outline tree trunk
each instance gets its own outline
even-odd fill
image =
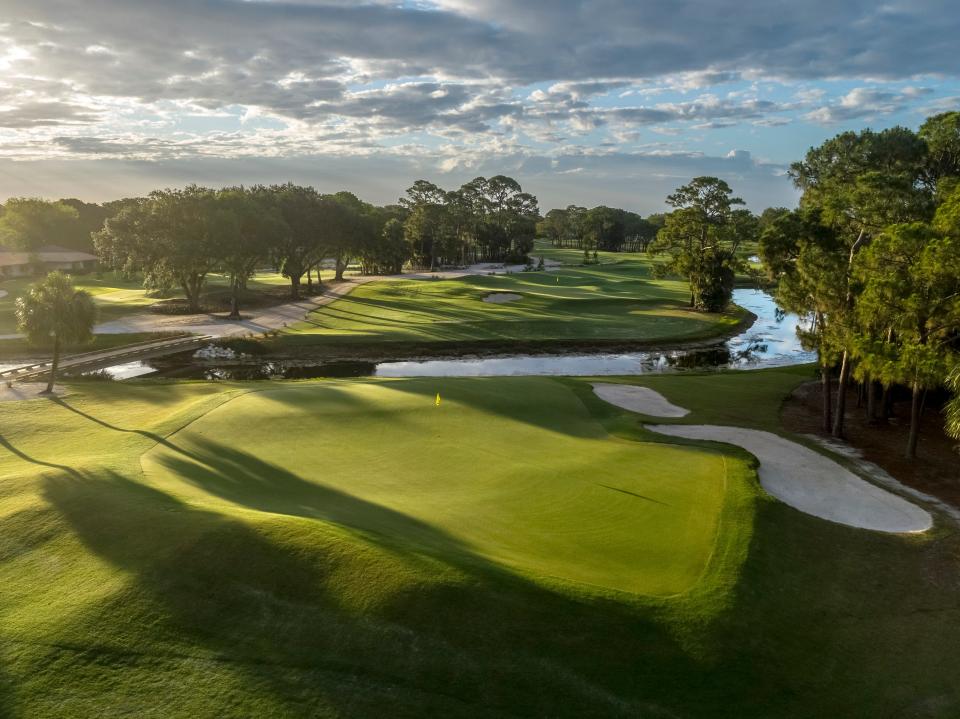
[[[300,281],[303,274],[296,274],[298,275],[291,274],[289,278],[291,283],[291,299],[296,300],[300,300]]]
[[[868,424],[875,425],[877,422],[877,384],[870,376],[865,377],[866,401],[866,413]]]
[[[58,335],[54,335],[53,356],[52,355],[51,369],[48,378],[48,382],[46,387],[40,394],[48,395],[53,393],[59,364],[60,354],[60,340]]]
[[[312,269],[308,268],[306,273],[307,281],[308,292],[312,293],[313,289],[312,274]]]
[[[189,276],[182,279],[181,285],[187,300],[188,306],[188,311],[192,314],[196,314],[201,311],[200,304],[200,289],[202,285],[202,278],[198,279],[194,276]]]
[[[229,319],[236,320],[240,320],[239,303],[239,280],[237,276],[233,276],[231,283],[231,309]]]
[[[335,280],[339,282],[343,281],[343,276],[344,272],[347,267],[347,262],[338,257],[335,261]]]
[[[830,369],[827,365],[821,365],[821,386],[822,392],[823,420],[823,428],[824,432],[829,433],[832,428],[832,418],[831,414],[832,410],[831,392]]]
[[[880,419],[885,422],[889,420],[893,413],[893,389],[891,385],[888,384],[883,386],[881,397]]]
[[[916,458],[916,453],[919,434],[919,427],[922,410],[921,398],[922,396],[922,391],[918,383],[914,382],[912,388],[910,428],[906,453],[906,458],[911,460]]]
[[[843,438],[844,434],[844,424],[846,405],[846,397],[849,380],[850,370],[849,353],[845,350],[842,357],[840,376],[839,375],[836,409],[833,424],[832,435],[837,438]]]

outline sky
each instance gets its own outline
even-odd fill
[[[82,0],[0,0],[0,200],[13,196],[71,197],[100,202],[193,183],[216,186],[294,181],[329,192],[346,189],[375,204],[393,203],[414,180],[424,178],[451,189],[478,175],[508,174],[539,198],[541,208],[604,204],[646,213],[662,211],[666,195],[696,175],[722,176],[753,210],[795,204],[797,196],[785,171],[809,149],[841,131],[902,125],[916,129],[928,115],[960,108],[960,15],[953,0],[475,0]]]

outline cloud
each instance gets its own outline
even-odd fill
[[[365,154],[305,154],[287,157],[207,157],[173,158],[147,162],[135,159],[58,159],[16,162],[0,158],[0,198],[18,195],[75,197],[93,202],[145,194],[158,187],[183,186],[192,182],[213,186],[294,181],[314,185],[323,192],[350,189],[367,201],[383,204],[394,202],[415,179],[426,178],[452,189],[478,175],[507,174],[517,178],[524,188],[537,196],[543,210],[570,204],[619,206],[646,214],[664,209],[663,198],[694,175],[721,175],[757,212],[767,206],[790,206],[796,203],[796,193],[780,166],[761,163],[742,151],[719,157],[665,149],[637,152],[573,150],[549,155],[510,150],[495,156],[483,152],[469,158],[435,152],[422,147],[394,155],[372,152]]]
[[[95,122],[99,119],[99,115],[82,106],[73,104],[55,101],[33,101],[20,104],[10,109],[0,109],[0,128],[32,128],[71,124],[87,124]]]
[[[807,0],[524,0],[113,0],[3,0],[0,43],[0,158],[105,164],[150,162],[170,167],[201,159],[212,169],[217,159],[253,167],[256,159],[297,164],[304,158],[356,159],[368,168],[391,158],[404,167],[415,158],[451,173],[518,161],[548,163],[552,171],[589,177],[591,172],[633,172],[615,157],[630,157],[659,176],[689,170],[712,166],[716,137],[743,145],[751,133],[780,133],[785,162],[794,136],[779,127],[801,118],[826,125],[877,118],[950,103],[928,88],[903,85],[958,76],[960,57],[954,50],[960,19],[951,0]],[[732,171],[741,160],[723,157],[716,170]],[[672,143],[668,148],[651,149],[659,134]],[[958,96],[955,86],[940,94]]]
[[[916,99],[928,96],[934,91],[930,88],[907,87],[897,92],[867,87],[859,87],[852,90],[841,97],[835,103],[818,108],[804,115],[807,119],[824,124],[830,124],[860,118],[874,118],[903,110]]]

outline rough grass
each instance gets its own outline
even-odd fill
[[[615,472],[620,449],[639,463],[680,450],[699,463],[705,449],[644,443],[639,417],[599,401],[584,381],[505,379],[302,383],[286,385],[243,385],[160,382],[81,384],[61,402],[40,399],[0,407],[0,717],[251,717],[593,716],[612,717],[956,717],[960,711],[956,668],[960,654],[960,541],[946,523],[924,536],[899,537],[856,530],[808,517],[760,494],[743,452],[725,454],[729,482],[711,559],[699,580],[679,597],[637,595],[541,575],[469,535],[469,526],[495,520],[477,486],[464,487],[463,479],[485,475],[495,481],[523,466],[518,486],[541,474],[542,442],[561,455],[568,444],[584,451],[553,471],[560,485],[566,470],[593,461],[595,474]],[[772,372],[666,377],[659,390],[694,409],[691,421],[715,421],[722,413],[771,422],[780,396],[800,378],[794,372]],[[149,468],[189,439],[194,453],[206,442],[228,442],[226,447],[202,458],[202,469]],[[427,485],[410,466],[449,463],[447,486]],[[430,516],[411,516],[418,506],[394,482],[422,490]],[[457,510],[454,494],[467,492],[478,502],[475,516]],[[256,400],[254,420],[230,421],[230,412]],[[312,480],[291,493],[283,465]],[[571,532],[580,533],[589,519],[567,505]],[[486,472],[445,457],[465,450]],[[627,507],[643,502],[636,497],[613,491]],[[433,423],[448,408],[459,421]],[[458,443],[436,438],[468,430]],[[528,527],[504,526],[501,533],[527,533]],[[435,388],[442,393],[441,408],[431,403]],[[324,414],[330,392],[337,412]],[[637,539],[650,539],[638,521]],[[446,522],[447,504],[459,521]]]

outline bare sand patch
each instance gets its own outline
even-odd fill
[[[481,298],[485,302],[497,304],[502,304],[517,301],[523,298],[521,295],[513,293],[492,293]]]
[[[659,425],[647,427],[652,431],[671,436],[722,442],[742,447],[756,457],[760,464],[758,473],[761,484],[768,493],[794,508],[817,517],[850,526],[884,532],[905,533],[924,532],[932,527],[933,519],[929,512],[897,495],[862,479],[833,460],[806,447],[769,432],[728,426],[694,425]]]
[[[689,410],[670,403],[663,395],[649,388],[631,385],[606,383],[593,383],[592,386],[595,394],[603,400],[621,408],[649,416],[665,418],[680,418],[689,414]]]

